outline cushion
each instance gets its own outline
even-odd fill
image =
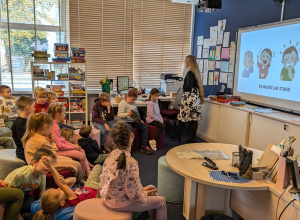
[[[56,184],[51,172],[49,172],[48,174],[47,172],[46,179],[46,188],[58,188],[57,184]],[[73,177],[72,171],[68,169],[64,170],[61,170],[57,172],[65,178],[65,179],[71,177]]]
[[[157,131],[158,131],[158,128],[155,126],[145,123],[148,127],[148,135],[149,133],[148,139],[150,140],[154,139],[155,136]],[[164,130],[158,139],[156,145],[157,143],[157,149],[161,149],[164,148],[165,144],[165,128]]]
[[[176,119],[176,118],[179,113],[179,111],[174,109],[163,109],[159,112],[161,112],[161,114],[171,119]]]
[[[25,161],[22,160],[16,157],[16,149],[1,149],[0,152],[0,179],[4,180],[9,173],[16,169],[25,165],[26,165]]]

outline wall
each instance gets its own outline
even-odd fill
[[[240,28],[276,22],[280,21],[281,15],[281,7],[276,6],[273,0],[222,0],[222,9],[218,11],[212,13],[208,13],[196,12],[195,19],[194,37],[193,44],[193,55],[197,55],[197,36],[203,35],[205,39],[210,37],[210,26],[218,26],[218,20],[226,19],[226,27],[225,31],[230,33],[230,42],[236,40],[236,31]],[[300,17],[300,0],[286,0],[284,16],[284,20],[292,19]],[[205,86],[205,95],[215,95],[220,89],[222,84],[220,82],[218,86]],[[231,89],[226,89],[226,93],[231,93]]]

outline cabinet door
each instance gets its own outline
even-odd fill
[[[250,126],[249,143],[249,147],[252,147],[261,150],[265,150],[265,149],[269,143],[271,143],[275,145],[277,145],[284,139],[288,139],[289,136],[288,129],[285,129],[285,123],[272,119],[257,115],[251,114]]]
[[[219,113],[219,109],[220,109],[219,105],[207,102],[205,102],[202,106],[202,120],[200,120],[198,131],[198,135],[199,134],[205,138],[207,138],[213,141],[218,141],[218,129]]]
[[[241,144],[245,146],[247,141],[248,135],[248,121],[249,113],[244,111],[224,106],[220,106],[219,120],[218,135],[218,142],[222,143],[233,144],[237,144],[235,145]]]

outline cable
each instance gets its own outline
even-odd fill
[[[278,220],[280,220],[281,217],[284,212],[289,205],[297,199],[294,199],[290,201],[283,210],[280,215]]]
[[[278,200],[276,211],[276,220],[277,220],[277,214],[279,203],[280,200],[282,196],[285,192],[287,188],[286,188],[280,196]]]

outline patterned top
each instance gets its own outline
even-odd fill
[[[0,123],[2,124],[4,123],[4,119],[12,119],[18,117],[18,111],[16,105],[16,101],[15,97],[6,98],[2,97],[1,99],[0,97]]]
[[[99,190],[102,198],[103,198],[106,205],[112,208],[120,208],[125,207],[129,205],[134,201],[139,201],[143,203],[147,201],[147,195],[146,191],[144,191],[140,181],[138,164],[136,160],[133,158],[129,152],[120,150],[116,149],[109,154],[103,165],[103,171],[100,177],[100,185]],[[124,152],[125,152],[126,158],[126,165],[125,170],[116,170],[117,164],[117,158]]]

